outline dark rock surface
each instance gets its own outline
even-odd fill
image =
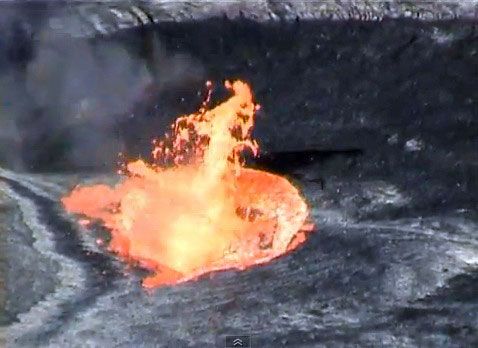
[[[98,35],[107,35],[124,29],[151,25],[156,23],[201,21],[217,17],[226,17],[230,19],[248,19],[258,22],[268,22],[306,20],[344,20],[353,19],[363,21],[378,21],[389,18],[409,18],[421,21],[458,19],[465,20],[476,19],[478,12],[477,2],[473,0],[424,1],[418,0],[402,1],[398,0],[372,1],[357,0],[353,1],[298,1],[266,0],[190,1],[176,1],[162,0],[142,1],[128,0],[118,1],[103,0],[91,2],[71,0],[61,1],[51,0],[44,1],[40,0],[27,2],[13,0],[2,3],[2,11],[0,15],[0,23],[8,18],[12,19],[33,30],[41,27],[53,33],[75,37],[90,37]]]
[[[12,320],[20,313],[28,311],[34,304],[43,299],[44,295],[54,290],[56,277],[59,267],[51,258],[41,254],[34,245],[35,239],[31,231],[23,221],[24,216],[14,200],[9,199],[9,196],[2,193],[2,216],[1,220],[2,236],[6,239],[2,241],[2,266],[5,266],[4,277],[4,289],[8,295],[4,304],[5,311],[2,311],[1,316],[2,325]]]
[[[256,134],[264,152],[301,151],[362,151],[374,156],[377,163],[399,164],[400,156],[384,161],[389,148],[402,149],[405,156],[422,157],[429,149],[441,159],[435,164],[466,177],[476,174],[476,151],[471,150],[477,142],[477,67],[478,37],[474,24],[457,21],[443,22],[420,22],[408,20],[388,20],[380,22],[336,21],[294,22],[259,24],[255,22],[217,19],[198,23],[163,23],[157,26],[124,31],[113,36],[88,40],[44,37],[36,33],[31,41],[18,33],[26,42],[7,35],[2,48],[7,59],[0,74],[0,91],[2,99],[0,126],[0,163],[19,170],[112,169],[116,164],[116,155],[120,150],[133,156],[148,154],[151,137],[161,135],[177,114],[196,110],[203,97],[205,79],[212,79],[219,86],[225,78],[241,78],[251,83],[258,99],[264,106],[257,120]],[[455,151],[461,158],[450,157],[450,150]],[[468,185],[477,185],[470,178]]]

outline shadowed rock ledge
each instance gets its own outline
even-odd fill
[[[427,21],[431,20],[470,19],[476,18],[478,13],[478,1],[397,1],[313,1],[241,0],[219,1],[175,1],[163,0],[141,1],[111,1],[107,0],[91,2],[70,0],[71,1],[41,1],[24,4],[19,1],[12,1],[1,4],[2,10],[0,19],[16,15],[20,10],[22,18],[18,18],[28,25],[46,24],[53,32],[79,37],[110,34],[122,29],[164,22],[180,22],[204,20],[216,17],[226,17],[230,19],[248,19],[259,22],[305,20],[319,20],[323,19],[340,20],[354,19],[364,21],[374,21],[390,18],[410,18]]]

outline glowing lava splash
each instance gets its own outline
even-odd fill
[[[231,268],[243,269],[250,266],[266,262],[293,249],[305,240],[305,233],[307,229],[308,207],[296,188],[284,178],[264,171],[245,168],[240,154],[247,149],[257,156],[258,144],[250,137],[254,121],[254,114],[258,107],[253,101],[252,92],[246,82],[226,82],[226,86],[233,94],[228,100],[208,111],[206,107],[211,91],[210,87],[208,97],[199,112],[178,118],[172,126],[171,133],[161,141],[153,141],[154,146],[151,164],[139,159],[124,164],[122,180],[114,187],[99,185],[78,187],[61,200],[67,211],[85,216],[89,219],[100,220],[111,233],[110,250],[129,262],[137,263],[153,271],[153,275],[143,280],[143,286],[148,287],[178,283],[212,271]]]

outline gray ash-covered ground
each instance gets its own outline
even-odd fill
[[[222,346],[225,334],[252,334],[253,347],[298,346],[472,347],[478,345],[478,156],[477,60],[478,38],[472,22],[424,23],[386,20],[380,23],[342,22],[303,22],[266,24],[219,19],[198,23],[164,23],[148,30],[143,28],[89,40],[53,39],[23,63],[2,71],[2,92],[12,80],[18,82],[1,112],[9,111],[20,140],[1,154],[4,167],[23,170],[0,170],[0,264],[6,290],[0,292],[0,303],[5,304],[0,321],[10,347],[49,346]],[[250,82],[262,109],[258,116],[255,134],[263,148],[263,157],[250,163],[287,176],[300,187],[310,205],[316,229],[302,247],[274,262],[242,272],[228,271],[206,275],[199,280],[147,292],[140,287],[141,271],[130,269],[96,245],[94,235],[81,229],[59,204],[59,197],[80,182],[114,182],[114,175],[97,173],[99,169],[113,170],[117,150],[126,150],[131,156],[146,153],[152,136],[158,136],[178,113],[196,110],[205,78],[219,81],[225,78],[240,78]],[[78,61],[78,54],[88,58],[81,68],[105,78],[117,72],[135,90],[135,98],[122,100],[125,114],[118,113],[114,103],[126,94],[121,84],[118,91],[103,83],[100,96],[113,92],[112,100],[94,100],[96,90],[86,78],[78,85],[65,84],[60,66]],[[145,68],[148,84],[118,69],[101,70],[114,62],[127,63],[128,69]],[[67,76],[73,79],[83,71],[72,64]],[[8,134],[0,133],[3,144],[12,144]],[[56,83],[65,88],[47,89]],[[75,95],[75,87],[87,89]]]

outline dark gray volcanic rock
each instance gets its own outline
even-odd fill
[[[240,78],[250,82],[263,110],[257,117],[256,136],[260,141],[264,152],[301,151],[361,151],[375,156],[378,164],[385,160],[389,148],[402,149],[405,157],[422,157],[429,150],[440,158],[435,164],[469,178],[467,185],[477,186],[470,178],[477,171],[476,152],[470,150],[477,141],[477,90],[476,81],[478,37],[473,24],[458,21],[444,22],[420,22],[409,20],[388,20],[380,22],[326,21],[258,24],[253,21],[216,19],[197,23],[165,23],[145,29],[127,30],[112,36],[89,40],[51,37],[35,33],[33,42],[16,40],[12,32],[2,47],[9,58],[0,74],[0,89],[3,101],[0,135],[1,149],[0,162],[13,169],[112,169],[116,164],[116,155],[120,150],[132,156],[147,155],[151,138],[161,135],[177,115],[197,109],[204,95],[203,81],[211,78],[219,87],[225,78]],[[450,155],[450,149],[463,157],[463,163]],[[215,93],[218,99],[225,96],[218,87]],[[398,165],[402,155],[391,159]]]
[[[44,298],[44,296],[54,289],[56,276],[59,268],[58,264],[52,259],[38,251],[34,244],[36,237],[32,236],[32,231],[27,224],[23,221],[24,217],[20,208],[14,200],[9,199],[10,197],[2,193],[2,216],[1,220],[2,236],[2,269],[5,268],[4,277],[2,276],[4,288],[8,295],[6,301],[2,301],[5,309],[1,314],[2,325],[6,322],[10,321],[20,313],[28,311],[33,305]]]
[[[345,20],[352,19],[364,21],[377,21],[389,18],[410,18],[427,21],[432,20],[475,19],[478,12],[477,2],[473,0],[463,1],[395,1],[291,1],[261,0],[195,1],[174,1],[164,0],[136,1],[132,0],[112,1],[107,0],[94,2],[69,0],[65,1],[34,1],[27,4],[17,1],[6,2],[2,4],[3,9],[0,19],[18,15],[19,20],[34,27],[40,23],[46,24],[50,31],[75,37],[88,37],[113,33],[120,30],[158,23],[200,21],[218,17],[226,17],[230,19],[245,18],[259,22],[332,19],[333,20]]]

